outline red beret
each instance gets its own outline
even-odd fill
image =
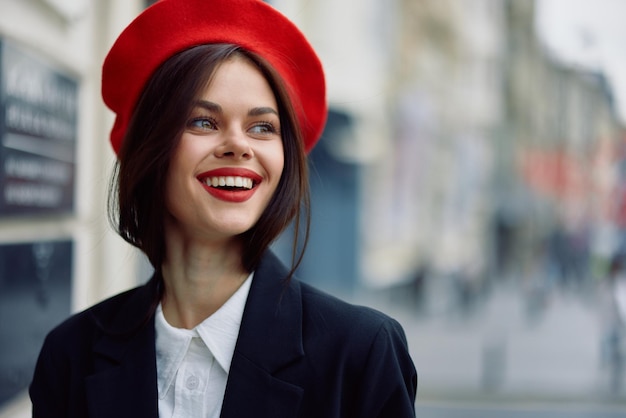
[[[327,109],[324,74],[320,60],[300,30],[282,14],[261,0],[161,0],[144,10],[119,36],[104,61],[102,79],[102,94],[105,104],[117,115],[110,139],[115,153],[119,150],[138,99],[148,80],[159,66],[174,54],[194,46],[213,43],[228,43],[238,45],[265,58],[282,77],[287,87],[301,126],[306,152],[310,151],[321,135],[326,121]]]

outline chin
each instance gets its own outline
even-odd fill
[[[238,223],[236,224],[224,225],[220,228],[220,232],[224,235],[229,236],[237,236],[241,235],[245,233],[254,227],[255,223]]]

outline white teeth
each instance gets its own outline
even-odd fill
[[[206,179],[205,181],[208,186],[217,187],[225,187],[223,186],[232,187],[237,187],[241,188],[252,189],[253,185],[253,180],[249,178],[236,176],[227,176],[223,177],[211,177]]]

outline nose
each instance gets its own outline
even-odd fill
[[[215,153],[218,158],[231,158],[237,160],[251,159],[254,154],[248,138],[242,130],[230,130],[225,133],[223,141],[216,149]]]

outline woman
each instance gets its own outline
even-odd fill
[[[103,98],[117,118],[110,138],[119,158],[112,190],[111,214],[120,235],[145,253],[156,271],[147,284],[114,297],[68,319],[49,334],[43,346],[30,389],[34,417],[413,417],[417,377],[400,324],[379,312],[347,304],[291,278],[301,256],[294,255],[293,267],[286,269],[267,248],[293,219],[296,226],[309,219],[300,210],[308,205],[306,154],[321,135],[326,115],[324,78],[319,60],[299,30],[283,16],[260,0],[162,0],[143,12],[117,39],[103,66]]]

